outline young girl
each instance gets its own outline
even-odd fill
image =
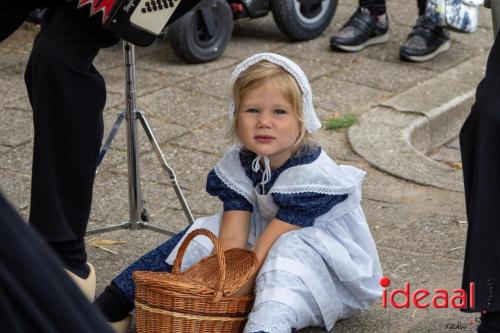
[[[236,248],[250,248],[256,253],[259,263],[258,273],[237,293],[243,294],[255,291],[256,298],[244,332],[260,332],[279,333],[310,326],[321,326],[331,329],[337,320],[348,317],[361,310],[366,309],[382,294],[378,281],[382,274],[376,249],[360,205],[363,171],[349,166],[339,166],[319,147],[311,143],[311,134],[319,129],[321,125],[313,109],[311,89],[305,75],[298,65],[283,56],[263,52],[250,57],[237,66],[231,77],[233,99],[229,107],[230,135],[239,144],[228,149],[222,158],[208,175],[206,192],[221,199],[224,212],[211,216],[198,219],[184,231],[144,256],[116,277],[96,302],[115,327],[126,324],[125,318],[133,306],[134,286],[131,275],[135,270],[170,271],[182,239],[195,228],[207,228],[219,236],[225,249]],[[188,248],[181,269],[189,267],[212,252],[212,243],[204,237],[197,237]]]

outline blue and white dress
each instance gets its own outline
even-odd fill
[[[252,212],[248,246],[251,247],[269,222],[275,218],[302,227],[282,235],[271,248],[257,277],[255,290],[256,296],[254,307],[245,328],[245,332],[289,333],[293,327],[298,329],[310,326],[322,326],[330,330],[337,320],[349,317],[361,310],[366,309],[381,296],[382,291],[378,282],[382,274],[377,251],[360,204],[361,196],[361,185],[365,172],[350,166],[337,165],[320,147],[305,149],[288,160],[283,166],[272,172],[270,181],[261,188],[260,181],[263,172],[254,172],[251,165],[256,155],[235,146],[229,149],[208,176],[207,191],[212,195],[218,196],[223,202],[224,210],[246,210]],[[187,249],[181,269],[188,268],[212,252],[212,243],[204,237],[197,237]],[[218,235],[222,212],[214,215],[197,219],[189,228],[186,234],[197,228],[206,228]],[[166,263],[172,265],[182,238],[169,254]]]

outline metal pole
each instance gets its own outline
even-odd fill
[[[126,85],[125,89],[126,99],[126,106],[125,115],[126,119],[127,143],[128,176],[129,198],[129,220],[131,229],[139,229],[141,224],[142,196],[139,175],[139,159],[137,158],[139,153],[137,139],[137,121],[135,75],[135,66],[134,45],[124,40],[123,45],[126,70]]]

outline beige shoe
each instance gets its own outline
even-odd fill
[[[114,331],[116,333],[128,333],[131,325],[131,317],[129,314],[128,316],[120,321],[115,322],[111,322],[109,323],[111,327]]]
[[[87,263],[90,269],[89,276],[85,279],[81,278],[70,271],[66,269],[69,275],[76,284],[87,298],[88,298],[90,302],[93,302],[95,296],[96,288],[96,278],[95,269],[93,265],[89,263]]]

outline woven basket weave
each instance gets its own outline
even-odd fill
[[[242,249],[232,249],[224,252],[221,245],[216,236],[206,229],[197,229],[189,234],[180,247],[172,268],[172,273],[146,272],[134,272],[133,277],[136,284],[136,328],[138,333],[208,333],[212,332],[225,333],[240,332],[243,328],[253,304],[253,296],[234,297],[230,296],[241,288],[255,271],[258,263],[254,251]],[[184,272],[179,272],[183,256],[191,240],[198,235],[203,235],[211,239],[216,250],[216,254],[205,258]]]

